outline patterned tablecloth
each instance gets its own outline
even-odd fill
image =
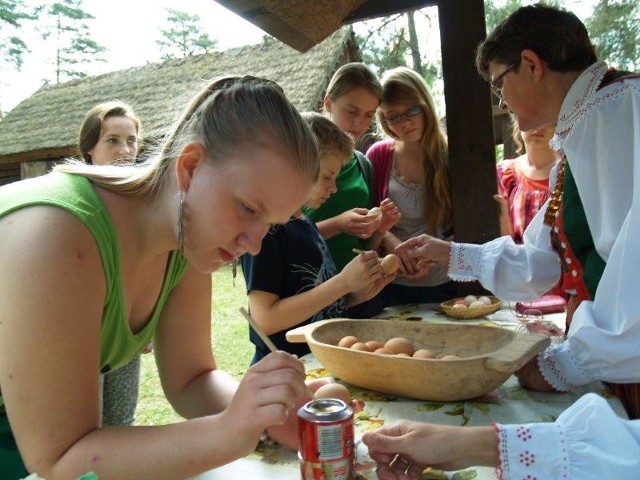
[[[507,423],[551,422],[582,395],[588,392],[595,392],[605,397],[619,415],[627,417],[620,402],[599,382],[585,386],[573,392],[564,394],[536,392],[519,387],[516,377],[512,376],[498,389],[480,398],[456,402],[432,402],[412,400],[365,390],[346,384],[357,403],[355,418],[356,437],[367,431],[402,418],[441,424],[467,426],[490,425],[494,422]],[[195,477],[194,480],[232,480],[243,479],[296,480],[300,479],[297,454],[274,445],[261,444],[253,454],[230,464]],[[380,318],[402,321],[452,322],[435,305],[423,304],[385,309]],[[496,313],[474,320],[464,320],[468,323],[494,326],[498,328],[525,329],[523,319],[517,317],[508,305]],[[444,472],[436,471],[425,473],[424,478],[460,480],[477,479],[497,479],[494,468],[474,467],[455,472]],[[316,378],[330,375],[311,354],[301,358],[305,364],[308,378]],[[548,322],[564,330],[564,314],[554,314],[534,319],[538,324]],[[371,473],[360,475],[364,479],[377,477]]]

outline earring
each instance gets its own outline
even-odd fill
[[[177,246],[180,253],[184,253],[184,245],[183,222],[183,215],[185,192],[183,189],[178,192],[179,203],[178,212],[178,217],[176,226]]]

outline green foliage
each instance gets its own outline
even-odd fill
[[[594,9],[592,16],[585,22],[591,38],[596,47],[598,57],[621,69],[634,71],[640,67],[640,49],[639,45],[640,39],[640,6],[636,0],[600,0]]]
[[[497,5],[493,0],[485,0],[484,2],[486,29],[487,33],[493,31],[498,24],[521,6],[522,6],[521,0],[508,0],[501,5]]]
[[[247,323],[238,311],[240,307],[247,307],[246,289],[242,273],[239,271],[234,283],[230,266],[225,266],[213,274],[212,305],[211,323],[212,327],[212,346],[218,367],[239,380],[247,370],[254,352],[253,344],[249,340]],[[181,417],[175,412],[165,397],[160,384],[153,353],[142,356],[140,393],[136,416],[136,425],[160,425],[180,421]]]
[[[408,52],[409,42],[405,39],[406,33],[406,28],[402,25],[402,15],[395,15],[390,17],[385,18],[382,23],[378,22],[365,22],[368,26],[368,31],[363,35],[356,35],[357,42],[360,46],[361,50],[362,61],[369,65],[375,65],[378,69],[380,74],[387,70],[400,66],[407,66],[405,57]]]
[[[45,14],[49,21],[42,29],[42,39],[48,39],[51,35],[55,35],[56,45],[56,53],[54,63],[56,83],[74,78],[87,76],[80,66],[92,62],[105,62],[101,54],[107,50],[90,38],[88,20],[94,20],[93,16],[82,9],[83,0],[63,0],[59,2],[53,2],[45,9]]]
[[[210,38],[207,33],[202,33],[202,28],[198,24],[201,18],[197,15],[191,15],[185,12],[167,8],[167,21],[169,28],[161,30],[162,38],[156,41],[162,52],[165,59],[172,58],[182,58],[198,54],[207,53],[211,51],[216,47],[217,41]]]
[[[486,24],[486,31],[489,33],[504,19],[523,5],[522,0],[508,0],[500,2],[497,2],[493,0],[484,0],[484,4]],[[561,0],[544,0],[542,3],[548,6],[563,7]],[[539,3],[530,0],[523,3],[526,4]]]
[[[380,77],[386,71],[399,66],[408,66],[422,75],[433,92],[435,83],[442,78],[440,58],[435,62],[430,61],[419,48],[424,45],[424,39],[418,38],[417,30],[430,31],[432,27],[432,21],[428,11],[436,11],[425,8],[383,18],[360,23],[361,33],[356,33],[356,39],[360,48],[363,63],[371,66]]]
[[[25,6],[23,0],[0,0],[0,71],[11,67],[20,70],[23,64],[23,55],[29,52],[28,46],[22,37],[23,21],[37,20],[39,8],[28,10]]]

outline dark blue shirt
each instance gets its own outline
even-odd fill
[[[281,299],[293,296],[313,288],[335,275],[337,271],[326,243],[319,233],[314,223],[305,218],[292,218],[289,222],[280,226],[273,232],[268,233],[263,240],[261,250],[257,256],[245,254],[240,259],[248,293],[254,289],[277,295]],[[285,336],[287,330],[283,330],[268,336],[279,349],[300,356],[307,355],[310,351],[306,343],[289,343]],[[343,317],[347,315],[346,301],[342,297],[297,326],[304,325],[321,319]],[[250,326],[250,340],[257,347],[252,364],[267,355],[269,351],[255,331]]]

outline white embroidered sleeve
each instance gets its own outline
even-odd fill
[[[587,394],[559,416],[556,422],[516,425],[496,425],[500,460],[503,480],[516,479],[578,479],[582,480],[621,479],[637,478],[640,471],[640,420],[628,420],[618,417],[603,398],[595,394]]]
[[[448,274],[454,281],[479,281],[485,288],[504,300],[512,301],[523,300],[533,300],[547,291],[557,283],[560,275],[560,261],[557,254],[550,246],[550,228],[542,223],[545,207],[534,218],[524,233],[524,244],[518,246],[510,236],[503,236],[481,245],[467,244],[452,242]]]

